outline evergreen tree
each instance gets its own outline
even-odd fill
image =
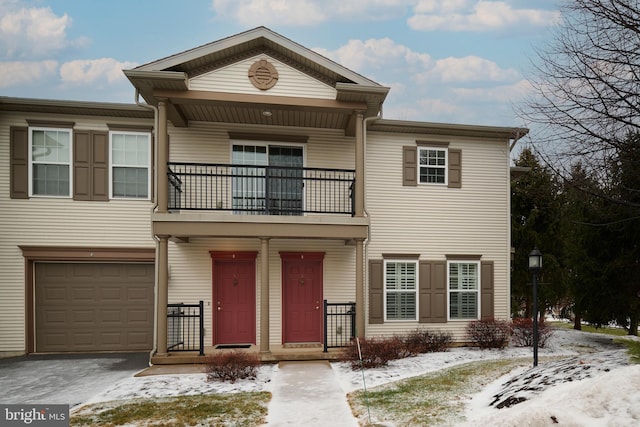
[[[568,292],[562,266],[562,256],[563,248],[562,241],[559,237],[562,229],[561,200],[562,196],[558,183],[549,169],[543,166],[531,150],[525,148],[515,162],[517,166],[530,168],[530,172],[521,175],[512,182],[512,245],[515,251],[512,267],[512,313],[515,317],[521,313],[526,317],[530,317],[532,300],[531,275],[528,269],[528,254],[536,246],[543,254],[543,270],[539,278],[539,301],[540,313],[544,315],[545,309],[556,305],[567,298]]]

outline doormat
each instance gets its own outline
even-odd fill
[[[226,344],[222,345],[218,345],[214,348],[219,349],[241,349],[250,348],[251,346],[251,344]]]

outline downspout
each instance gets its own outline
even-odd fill
[[[519,140],[520,139],[525,136],[528,132],[520,132],[519,130],[517,131],[516,131],[512,142],[511,143],[509,149],[509,153],[511,153],[516,144]]]
[[[155,235],[152,228],[151,232],[151,236],[155,243],[154,277],[154,317],[153,347],[149,354],[149,360],[148,365],[152,366],[151,360],[153,355],[157,352],[157,313],[155,313],[157,306],[158,285],[159,267],[157,261],[159,253],[159,240]],[[158,110],[155,106],[140,102],[139,97],[139,89],[135,88],[135,104],[141,107],[153,110],[154,112],[154,122],[153,131],[154,139],[153,143],[155,144],[157,140],[158,118]],[[153,204],[150,211],[150,218],[157,208],[157,195],[158,177],[152,181],[154,182],[153,191]],[[155,149],[153,162],[154,170],[154,175],[157,162],[157,149]]]
[[[507,199],[507,214],[509,219],[511,215],[511,190],[510,167],[510,155],[509,155],[508,164],[508,173],[509,175],[507,191],[508,196]],[[507,273],[508,285],[507,289],[508,301],[508,314],[510,317],[511,309],[511,269],[512,268],[507,268]],[[510,154],[519,140],[529,132],[521,132],[520,130],[516,130],[512,141],[509,147],[509,153]],[[512,234],[511,225],[508,228],[508,251],[507,255],[508,265],[510,267],[512,262],[511,260],[512,254]]]
[[[368,117],[363,120],[363,144],[365,171],[366,175],[366,167],[367,127],[368,122],[381,119],[383,114],[383,108],[381,103],[378,114],[376,116]],[[369,244],[371,239],[371,225],[369,225],[367,229],[368,235],[364,245],[364,259],[365,265],[363,266],[364,270],[364,284],[366,290],[367,288],[369,273],[367,266]],[[364,197],[364,213],[365,217],[370,218],[367,210],[366,183],[366,179],[363,187],[365,192]],[[366,337],[366,326],[365,328],[364,334]],[[367,323],[365,316],[365,327]]]

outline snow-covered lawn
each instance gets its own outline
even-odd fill
[[[640,365],[629,365],[626,351],[613,345],[611,335],[584,333],[566,329],[557,329],[539,354],[539,367],[518,369],[486,386],[481,392],[468,397],[465,414],[468,426],[537,426],[558,424],[566,426],[640,426]],[[144,376],[126,379],[100,394],[92,397],[86,403],[197,394],[229,393],[243,391],[271,391],[273,377],[278,365],[262,365],[257,380],[231,383],[207,382],[204,374]],[[482,350],[470,348],[455,348],[443,353],[431,353],[391,362],[388,367],[366,370],[364,376],[367,389],[395,381],[475,361],[532,357],[531,348],[510,348],[502,350]],[[359,371],[352,371],[346,363],[331,363],[334,373],[345,394],[363,388],[363,373]]]

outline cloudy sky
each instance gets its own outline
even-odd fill
[[[535,50],[547,42],[559,19],[558,0],[366,0],[0,0],[0,96],[133,103],[134,90],[121,71],[259,26],[265,26],[391,89],[385,105],[384,118],[393,119],[513,126],[525,125],[513,111],[512,105],[522,99],[530,89],[527,80]]]

